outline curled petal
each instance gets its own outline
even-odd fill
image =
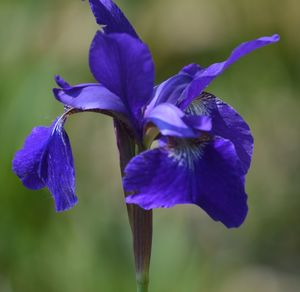
[[[200,69],[197,73],[194,69],[192,73],[194,79],[193,80],[187,89],[185,99],[181,101],[181,108],[186,108],[191,102],[194,99],[217,77],[223,73],[228,67],[244,56],[259,48],[279,41],[279,35],[275,34],[275,35],[268,37],[263,37],[250,41],[241,44],[236,48],[232,52],[228,59],[225,62],[215,63],[206,68]]]
[[[83,110],[102,110],[109,111],[113,113],[120,113],[128,116],[128,112],[124,104],[120,98],[111,92],[103,86],[99,84],[79,84],[81,85],[71,86],[64,88],[60,89],[56,88],[52,90],[57,100],[61,102],[65,105],[78,109]]]
[[[206,115],[210,117],[212,121],[212,134],[220,136],[231,141],[234,145],[237,153],[241,161],[244,172],[247,173],[250,166],[253,150],[253,143],[254,143],[249,126],[239,114],[229,105],[225,103],[225,102],[209,93],[204,92],[186,108],[185,112],[191,115],[190,118],[194,115]]]
[[[112,34],[106,35],[98,31],[93,41],[90,50],[90,67],[93,74],[99,83],[103,84],[106,88],[121,98],[128,110],[135,118],[140,119],[143,106],[147,104],[152,95],[154,79],[154,67],[150,51],[145,44],[129,35],[125,34]]]
[[[64,118],[59,118],[49,127],[38,127],[34,128],[26,140],[23,148],[16,153],[13,162],[13,169],[24,185],[31,189],[39,189],[44,187],[48,188],[54,199],[57,212],[66,210],[74,206],[77,202],[77,198],[75,194],[75,173],[72,153],[68,137],[63,128]]]
[[[103,30],[107,33],[126,33],[138,39],[138,36],[134,29],[128,20],[119,8],[113,1],[109,0],[89,0],[91,8],[96,20],[99,25],[104,25]]]
[[[192,138],[196,138],[200,136],[201,131],[211,131],[211,119],[205,116],[201,116],[187,117],[180,109],[173,105],[168,103],[163,103],[154,108],[145,118],[146,122],[150,122],[154,124],[160,131],[162,135],[166,136],[187,137]]]
[[[243,223],[247,213],[247,196],[244,189],[244,176],[240,166],[240,162],[236,154],[233,144],[228,140],[216,137],[212,141],[198,144],[185,140],[174,148],[163,147],[152,150],[146,151],[135,157],[130,161],[125,170],[125,176],[123,180],[123,184],[127,193],[126,202],[130,204],[136,204],[145,209],[160,208],[168,208],[178,204],[196,204],[208,213],[209,216],[215,220],[221,222],[228,227],[237,227]]]

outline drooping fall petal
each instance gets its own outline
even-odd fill
[[[125,170],[125,176],[123,180],[123,185],[128,194],[125,202],[140,205],[143,209],[161,208],[168,208],[178,204],[196,204],[204,210],[216,221],[220,221],[228,227],[237,227],[243,223],[247,213],[247,197],[244,187],[244,175],[237,155],[233,144],[228,140],[223,139],[219,137],[215,137],[212,141],[201,143],[188,142],[184,140],[173,148],[164,147],[146,151],[135,157],[130,161]]]
[[[34,128],[26,140],[23,148],[16,153],[13,162],[13,170],[21,180],[25,186],[31,189],[40,189],[44,187],[48,188],[54,198],[56,211],[63,211],[72,208],[77,202],[77,198],[75,194],[75,174],[73,158],[69,139],[63,127],[64,121],[62,118],[58,118],[50,127],[38,127]]]
[[[190,114],[191,116],[196,115],[206,115],[210,117],[212,121],[212,134],[222,137],[231,141],[234,145],[236,151],[241,161],[244,172],[247,173],[251,162],[253,151],[253,138],[249,126],[237,111],[220,99],[209,93],[204,92],[186,108],[185,112]]]

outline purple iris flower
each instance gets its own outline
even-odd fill
[[[238,227],[244,220],[247,213],[247,196],[245,192],[245,177],[250,166],[253,147],[253,140],[249,127],[240,115],[230,106],[212,94],[204,92],[205,88],[239,58],[261,47],[279,41],[279,36],[262,37],[242,44],[235,48],[227,60],[204,67],[194,64],[186,66],[177,74],[157,86],[154,86],[154,66],[149,49],[141,40],[130,23],[118,7],[111,0],[89,0],[96,22],[103,27],[95,36],[90,47],[89,58],[90,69],[97,82],[93,84],[81,84],[72,86],[57,75],[56,80],[59,87],[53,90],[55,96],[65,107],[65,112],[52,123],[51,127],[35,127],[26,140],[22,149],[17,152],[13,161],[13,169],[26,187],[33,189],[47,187],[53,196],[57,212],[72,208],[78,202],[75,193],[75,172],[70,144],[66,133],[63,128],[65,120],[72,114],[83,111],[95,111],[112,116],[116,122],[124,125],[141,151],[128,163],[124,171],[123,186],[127,194],[126,203],[138,205],[146,210],[154,208],[171,207],[177,204],[195,204],[202,208],[213,220],[220,221],[228,227]],[[158,148],[150,149],[153,140],[159,140]]]

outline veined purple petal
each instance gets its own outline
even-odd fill
[[[240,159],[245,173],[247,173],[250,166],[253,150],[253,138],[249,127],[242,117],[229,105],[225,103],[225,102],[209,93],[204,92],[187,107],[185,111],[187,114],[194,115],[208,115],[212,120],[212,134],[220,136],[231,141],[234,145],[237,153]]]
[[[210,131],[212,126],[211,123],[211,119],[205,116],[200,116],[188,117],[177,107],[171,104],[167,103],[162,103],[154,108],[145,118],[146,123],[152,122],[160,131],[162,135],[167,136],[183,137],[196,138],[200,136],[201,131]]]
[[[215,63],[206,68],[199,71],[194,75],[194,79],[191,83],[187,90],[186,94],[185,99],[181,101],[181,108],[183,109],[189,105],[193,99],[200,95],[203,90],[217,77],[223,73],[227,68],[242,57],[248,54],[257,49],[262,47],[279,41],[279,35],[275,34],[275,35],[268,37],[263,37],[250,41],[241,44],[236,48],[232,52],[228,59],[225,62]]]
[[[52,194],[54,198],[56,209],[58,211],[64,211],[74,206],[77,202],[77,198],[75,195],[75,174],[73,158],[69,139],[63,127],[63,121],[58,121],[53,128],[50,138],[48,141],[47,147],[44,152],[42,157],[39,170],[41,178],[44,180],[49,190]]]
[[[167,208],[179,204],[195,204],[199,206],[208,213],[210,217],[217,221],[220,221],[228,227],[237,227],[241,225],[245,218],[247,213],[247,196],[244,189],[244,176],[240,166],[240,162],[235,151],[233,144],[228,140],[217,137],[210,142],[198,143],[193,143],[186,140],[174,148],[169,148],[165,147],[152,150],[146,151],[135,157],[130,161],[125,170],[125,176],[123,180],[124,187],[129,196],[126,197],[126,202],[130,204],[136,204],[145,209],[160,208]]]
[[[54,88],[53,92],[57,100],[68,106],[73,107],[77,109],[84,110],[103,110],[110,111],[114,113],[121,113],[128,116],[128,112],[125,106],[120,98],[100,84],[79,84],[81,85],[71,86],[62,89]]]
[[[152,60],[151,54],[146,45],[139,40],[126,34],[112,34],[106,35],[98,31],[93,41],[90,50],[90,68],[96,79],[108,89],[121,98],[128,110],[132,113],[135,118],[140,119],[143,106],[147,104],[152,95],[154,79],[154,66]]]
[[[120,9],[113,1],[109,0],[89,0],[92,11],[96,19],[96,22],[100,25],[104,25],[103,30],[107,33],[126,33],[138,39],[138,36],[134,29],[128,20]]]
[[[56,210],[61,211],[66,210],[74,206],[77,202],[77,198],[75,194],[75,173],[72,153],[68,137],[63,128],[64,118],[60,117],[49,127],[35,127],[27,139],[22,149],[17,152],[13,161],[13,170],[21,180],[25,186],[31,189],[39,189],[46,186],[53,196],[55,202]]]
[[[45,187],[45,182],[40,178],[38,170],[39,170],[40,161],[44,151],[47,146],[48,140],[50,136],[52,131],[52,127],[35,127],[30,134],[26,139],[24,145],[22,149],[16,152],[13,161],[13,170],[20,179],[25,187],[32,189],[40,189]]]

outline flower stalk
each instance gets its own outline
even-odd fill
[[[133,239],[133,244],[135,261],[137,292],[144,292],[148,291],[149,277],[149,272],[151,252],[152,238],[152,210],[146,211],[136,205],[128,205],[128,213],[131,218],[131,227]]]
[[[132,234],[135,265],[137,292],[147,292],[149,283],[149,271],[151,254],[152,240],[152,210],[147,211],[134,204],[127,204],[127,210]],[[135,140],[131,133],[123,123],[116,120],[114,122],[118,148],[120,155],[120,165],[122,177],[124,176],[124,170],[130,159],[144,150],[136,145]]]

